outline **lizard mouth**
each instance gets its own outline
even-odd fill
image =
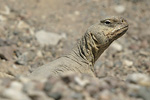
[[[120,37],[125,34],[125,33],[128,29],[128,25],[125,26],[116,31],[116,39]]]
[[[127,25],[122,28],[120,29],[123,30],[127,31],[128,27],[128,25]]]
[[[110,43],[111,42],[117,39],[123,35],[125,34],[125,33],[128,29],[128,25],[125,26],[113,32],[114,37],[109,39]],[[111,33],[111,35],[112,35],[112,34]]]

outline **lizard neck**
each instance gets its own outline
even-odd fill
[[[79,39],[77,43],[69,55],[67,55],[68,57],[73,59],[74,60],[78,62],[79,61],[86,63],[90,65],[94,66],[95,62],[100,56],[107,47],[98,46],[92,37],[91,34],[85,33],[85,34],[80,40]]]

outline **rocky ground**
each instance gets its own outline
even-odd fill
[[[5,72],[19,78],[13,79],[0,79],[0,100],[150,100],[150,36],[150,0],[27,0],[0,0],[0,72]],[[63,76],[57,79],[50,78],[45,80],[41,79],[37,80],[32,80],[25,77],[17,77],[21,75],[27,74],[38,67],[59,57],[69,52],[72,47],[85,31],[88,27],[96,22],[100,19],[110,16],[116,16],[116,15],[125,17],[129,24],[129,30],[125,35],[113,43],[98,60],[95,65],[96,74],[99,79],[94,79],[87,76],[79,76],[73,75]]]

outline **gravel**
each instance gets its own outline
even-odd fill
[[[28,2],[25,0],[0,0],[0,68],[0,72],[5,72],[11,75],[17,76],[17,78],[12,80],[10,79],[0,79],[0,100],[78,100],[145,100],[149,100],[150,88],[150,40],[149,35],[150,37],[150,18],[149,7],[150,1],[148,0],[78,0],[29,0]],[[67,75],[56,79],[50,78],[46,79],[32,80],[26,77],[22,77],[22,74],[25,75],[34,70],[38,67],[51,61],[69,52],[78,39],[81,37],[88,27],[96,22],[100,19],[107,17],[108,16],[121,16],[128,20],[129,25],[129,29],[126,34],[112,44],[102,55],[97,61],[95,65],[95,73],[98,77],[97,79],[82,75]]]

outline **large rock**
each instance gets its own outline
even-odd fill
[[[148,75],[141,73],[132,73],[134,74],[129,74],[127,78],[127,81],[133,83],[138,84],[144,86],[148,86],[149,88],[150,84],[150,79]]]
[[[58,44],[58,43],[61,39],[66,37],[65,34],[59,35],[55,33],[49,32],[43,31],[45,30],[41,30],[37,32],[36,33],[36,38],[39,43],[43,46],[48,45],[54,46]]]
[[[15,82],[12,82],[9,88],[4,90],[2,95],[5,97],[9,99],[16,100],[31,100],[26,94],[22,92],[23,85],[21,83],[17,82],[13,81]]]

